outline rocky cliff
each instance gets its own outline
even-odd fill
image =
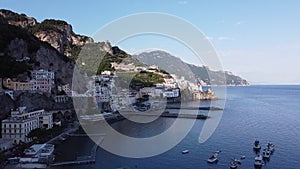
[[[18,14],[8,10],[2,9],[0,11],[0,15],[5,21],[7,23],[11,25],[17,26],[23,28],[27,28],[33,26],[35,26],[37,23],[36,19],[32,18],[34,17],[29,17],[24,14]]]
[[[76,50],[76,47],[81,47],[87,43],[92,43],[93,39],[89,37],[75,34],[73,31],[72,26],[64,21],[56,20],[44,20],[44,21],[34,26],[29,29],[34,35],[42,41],[47,42],[56,49],[62,54],[69,57],[72,55],[72,51]]]
[[[43,21],[39,24],[33,17],[29,17],[24,14],[18,14],[11,11],[2,9],[0,12],[0,22],[19,27],[29,30],[30,32],[42,41],[49,43],[53,47],[62,54],[66,56],[71,56],[73,51],[87,43],[93,42],[92,38],[86,36],[80,35],[74,33],[71,25],[64,21],[58,20],[48,19]]]
[[[2,56],[0,58],[0,77],[16,77],[20,74],[27,73],[33,69],[45,69],[54,71],[56,74],[56,80],[58,84],[62,84],[71,83],[72,76],[74,64],[72,60],[60,54],[57,50],[47,43],[41,41],[25,29],[11,25],[7,24],[0,24],[0,52]]]

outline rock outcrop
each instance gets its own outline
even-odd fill
[[[23,28],[27,28],[33,26],[35,26],[37,23],[36,19],[32,17],[29,17],[24,14],[18,14],[8,10],[2,9],[0,11],[0,15],[8,24],[16,26]]]
[[[73,51],[75,47],[80,47],[86,44],[87,43],[92,43],[93,39],[89,37],[75,34],[73,31],[72,26],[64,21],[56,20],[51,20],[46,20],[38,24],[30,29],[31,32],[38,38],[42,41],[49,43],[50,45],[56,49],[62,54],[68,57],[72,55],[72,51]]]
[[[10,98],[11,97],[5,94],[3,92],[0,96],[1,103],[0,104],[0,119],[2,119],[9,115],[11,109],[14,108],[15,104],[14,106],[14,101]]]
[[[29,111],[40,109],[50,110],[65,109],[71,109],[73,108],[73,104],[71,99],[69,102],[63,103],[56,103],[52,97],[48,95],[44,94],[37,93],[23,92],[21,93],[19,93],[16,97],[16,107],[25,106],[26,106]]]
[[[20,14],[4,9],[0,9],[0,23],[7,23],[7,24],[23,28],[28,30],[34,34],[38,38],[42,41],[46,42],[56,49],[62,54],[66,56],[71,56],[73,51],[75,47],[80,47],[88,43],[94,42],[92,38],[86,36],[80,35],[74,33],[71,25],[64,21],[58,20],[49,19],[45,20],[40,23],[38,23],[36,19],[32,17],[29,17],[24,14]]]

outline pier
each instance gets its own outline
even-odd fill
[[[95,160],[93,159],[89,160],[90,159],[86,160],[80,160],[76,161],[78,160],[72,161],[60,162],[58,163],[50,164],[50,166],[54,166],[52,167],[57,166],[72,165],[87,164],[95,163]]]
[[[157,116],[171,118],[178,118],[195,119],[205,119],[209,118],[209,116],[202,114],[186,114],[170,113],[164,113],[160,114],[154,113],[145,112],[141,113],[131,112],[127,112],[129,113],[121,113],[124,115],[141,116]]]
[[[172,106],[168,105],[167,107],[166,105],[166,109],[178,109],[193,110],[212,110],[216,111],[219,110],[223,110],[223,108],[215,107],[186,107],[182,106],[184,107],[176,106]]]
[[[70,133],[72,134],[68,134],[68,136],[79,137],[92,136],[104,136],[107,135],[103,133],[99,134],[88,134],[88,135],[84,133],[85,134],[78,134]]]

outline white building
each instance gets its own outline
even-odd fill
[[[132,71],[134,71],[136,67],[135,66],[133,63],[126,64],[122,63],[118,63],[114,62],[110,64],[113,66],[111,67],[113,67],[117,70]]]
[[[50,144],[34,144],[29,148],[24,151],[24,156],[21,157],[20,160],[21,163],[32,163],[45,162],[49,162],[53,160],[54,158],[54,154],[53,156],[54,150],[54,145]]]
[[[54,72],[41,69],[39,70],[35,70],[31,71],[32,80],[33,79],[37,80],[44,79],[50,79],[54,81],[55,75],[55,73]]]
[[[30,140],[27,136],[29,132],[37,128],[42,128],[49,129],[53,127],[53,122],[52,115],[51,113],[47,113],[44,109],[35,111],[29,112],[26,111],[26,107],[19,107],[19,108],[15,110],[11,110],[11,117],[4,120],[2,120],[2,138],[9,139],[13,139],[16,144],[20,143],[21,142],[29,142]]]
[[[15,144],[19,144],[21,142],[27,142],[31,141],[27,136],[30,131],[35,129],[38,128],[38,120],[37,118],[21,119],[14,118],[10,118],[2,121],[2,138],[7,139],[13,139]]]
[[[94,96],[96,97],[97,101],[106,102],[110,102],[112,98],[111,95],[111,89],[110,91],[109,87],[101,86],[96,86],[95,89]]]
[[[163,92],[163,97],[168,98],[172,98],[179,97],[179,92],[180,94],[179,88],[176,88],[172,89],[168,89]]]

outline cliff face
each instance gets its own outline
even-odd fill
[[[18,14],[11,11],[2,9],[0,12],[0,23],[7,23],[7,24],[23,28],[28,30],[40,40],[49,43],[53,47],[61,54],[67,56],[71,56],[76,47],[80,47],[88,43],[94,42],[92,38],[86,36],[80,35],[74,33],[71,25],[64,21],[49,19],[45,20],[39,24],[35,18],[26,16],[25,14]]]
[[[36,25],[37,23],[36,19],[29,17],[24,14],[22,14],[20,15],[11,11],[2,9],[1,11],[0,9],[0,17],[1,15],[3,19],[6,20],[7,23],[11,25],[17,26],[23,28],[27,28]]]
[[[53,98],[46,95],[47,94],[31,93],[27,92],[23,92],[16,95],[16,106],[18,107],[22,106],[26,106],[29,111],[40,109],[50,110],[57,109],[71,109],[73,108],[73,104],[71,100],[69,102],[63,103],[56,103]]]
[[[62,54],[66,56],[71,56],[74,49],[79,46],[80,47],[86,44],[87,43],[92,43],[93,39],[89,37],[80,35],[78,35],[74,33],[71,25],[63,21],[55,20],[46,20],[41,23],[31,28],[30,29],[31,32],[38,38],[42,41],[47,42],[53,47],[59,51]]]
[[[15,107],[14,104],[14,102],[8,95],[2,94],[0,96],[1,103],[0,106],[0,119],[2,119],[9,115],[11,109]]]
[[[71,83],[74,64],[74,62],[66,57],[62,55],[58,52],[53,47],[46,43],[42,42],[30,33],[24,29],[15,26],[6,24],[0,25],[0,53],[4,54],[0,59],[0,73],[1,77],[15,77],[21,74],[25,74],[32,69],[45,69],[54,71],[56,74],[56,79],[58,84],[62,84]],[[17,60],[26,58],[28,60],[18,61]]]

